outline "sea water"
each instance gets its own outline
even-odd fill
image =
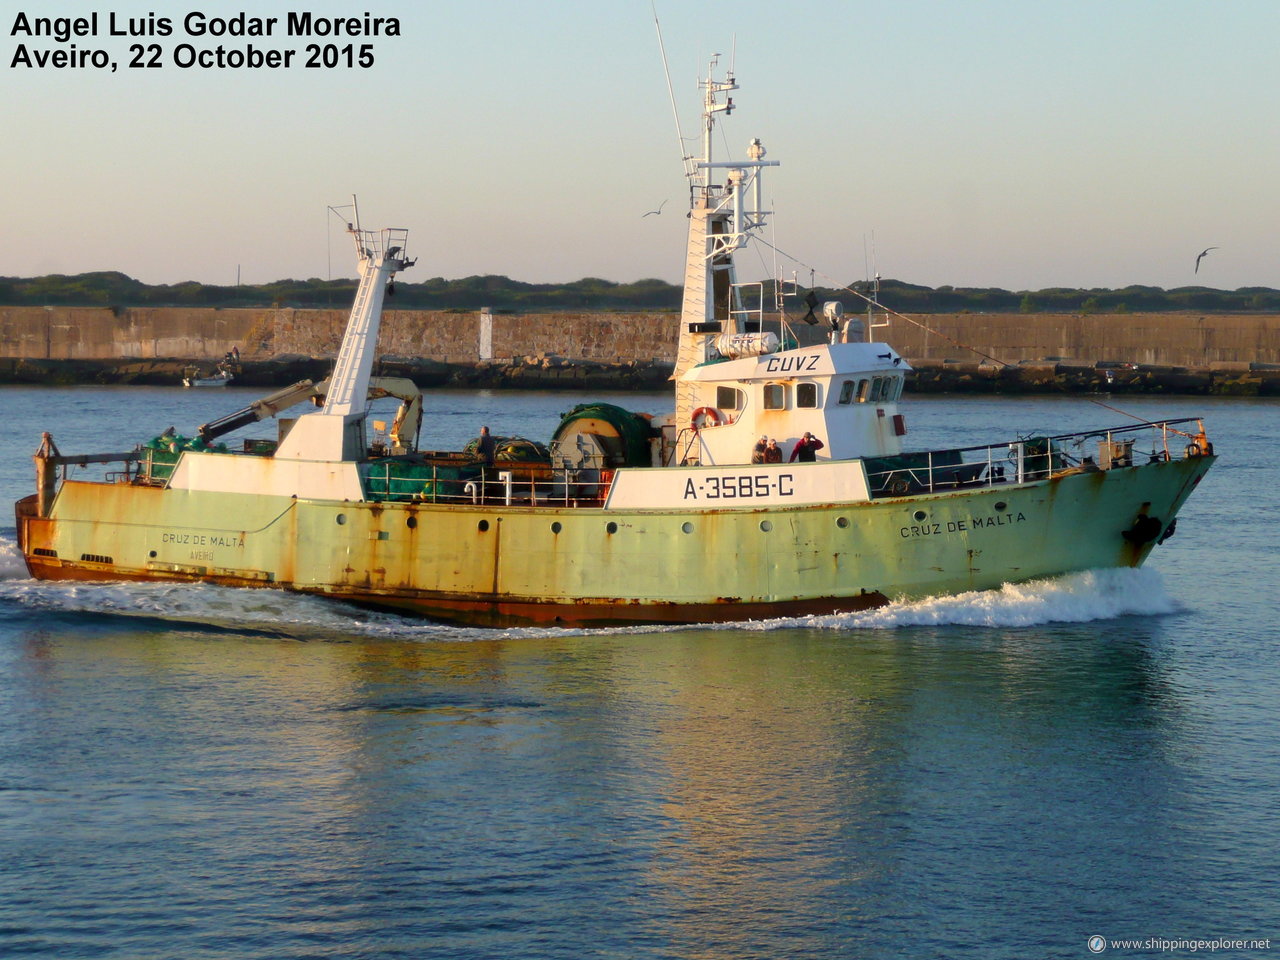
[[[1123,414],[1080,398],[909,398],[904,407],[914,445],[963,445],[1155,418],[1202,415],[1221,458],[1184,509],[1177,532],[1141,571],[1096,572],[854,614],[703,627],[580,630],[451,628],[273,591],[238,591],[200,585],[57,584],[29,581],[17,553],[12,515],[0,516],[0,956],[158,958],[575,958],[1086,957],[1093,936],[1113,955],[1196,951],[1255,957],[1280,947],[1280,725],[1277,611],[1275,401],[1192,398],[1105,399]],[[0,388],[0,499],[11,502],[35,489],[30,455],[47,429],[65,454],[125,450],[173,425],[182,433],[244,405],[259,392],[226,388]],[[427,394],[422,446],[456,448],[488,423],[495,434],[546,439],[576,395],[437,391]],[[603,398],[637,410],[668,412],[668,396],[631,394]],[[270,437],[267,423],[241,432]]]

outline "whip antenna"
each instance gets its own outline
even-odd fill
[[[669,67],[659,20],[656,9],[656,0],[651,0],[651,4],[668,91],[678,138],[678,147],[687,177],[692,177],[693,169],[690,165],[690,157],[685,152],[684,143],[676,101],[670,75]]]

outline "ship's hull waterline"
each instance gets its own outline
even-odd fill
[[[1003,584],[1089,569],[1139,566],[1215,458],[1205,455],[999,486],[888,499],[786,507],[666,510],[314,500],[250,493],[202,492],[120,483],[64,482],[46,517],[38,516],[33,497],[19,503],[17,524],[31,575],[46,580],[196,581],[300,591],[442,620],[491,625],[706,622],[856,611],[907,598],[997,588]],[[1139,517],[1149,518],[1144,536],[1132,535]]]

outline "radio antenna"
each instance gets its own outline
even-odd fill
[[[651,4],[668,91],[678,139],[678,147],[685,170],[687,178],[692,176],[691,158],[685,151],[684,141],[666,53],[659,20],[656,9],[656,0],[651,0]]]

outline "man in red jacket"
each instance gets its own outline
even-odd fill
[[[809,432],[805,432],[803,436],[797,443],[791,454],[789,461],[814,462],[816,458],[816,452],[826,445]]]

